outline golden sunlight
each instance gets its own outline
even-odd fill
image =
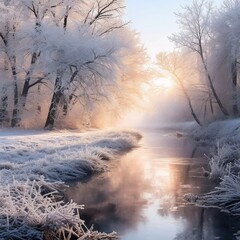
[[[154,87],[156,87],[168,89],[172,88],[174,86],[174,82],[171,78],[161,77],[162,78],[155,79],[151,81]]]

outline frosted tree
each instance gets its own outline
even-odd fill
[[[190,85],[190,81],[189,79],[191,75],[191,81],[193,78],[193,72],[189,73],[189,70],[187,70],[188,66],[187,62],[184,58],[182,54],[175,52],[170,53],[166,53],[162,52],[157,55],[157,63],[161,69],[170,74],[172,79],[176,82],[179,87],[181,92],[184,96],[186,100],[192,116],[194,120],[195,120],[197,124],[201,125],[201,122],[198,117],[194,109],[193,102],[188,89],[186,86],[187,84]]]
[[[215,63],[215,71],[218,71],[219,67],[224,68],[229,76],[228,78],[231,79],[232,87],[232,107],[233,115],[236,116],[239,114],[237,93],[238,87],[237,81],[238,77],[238,69],[240,53],[240,30],[239,32],[240,24],[240,0],[228,0],[224,2],[222,7],[214,19],[213,30],[214,36],[212,40],[212,48],[215,53],[211,58],[211,62]]]
[[[121,40],[121,35],[112,31],[120,29],[125,25],[121,19],[122,14],[121,9],[123,9],[122,2],[117,0],[107,1],[100,0],[86,5],[84,9],[80,12],[81,16],[86,15],[79,24],[70,26],[66,24],[71,20],[71,15],[76,18],[79,13],[79,9],[75,6],[71,7],[67,6],[67,14],[64,15],[64,35],[59,39],[64,39],[60,48],[62,51],[55,52],[57,59],[55,60],[57,70],[54,91],[45,126],[47,128],[52,128],[56,117],[58,107],[62,100],[64,101],[63,108],[64,114],[67,114],[69,104],[81,100],[88,105],[105,95],[103,86],[105,82],[109,84],[115,77],[116,70],[120,62],[117,58],[121,56],[116,54],[128,45],[126,42]],[[78,45],[77,38],[82,40],[81,45]],[[70,43],[70,39],[75,41]]]
[[[131,80],[127,75],[131,73],[126,67],[129,63],[126,59],[131,59],[131,55],[142,54],[142,60],[145,53],[134,47],[133,44],[139,45],[138,41],[133,40],[136,34],[130,31],[123,20],[124,3],[120,0],[95,0],[87,1],[65,0],[20,0],[16,1],[11,0],[0,3],[0,9],[2,16],[0,30],[0,53],[2,57],[4,69],[0,69],[0,73],[4,80],[1,85],[1,115],[5,115],[11,110],[11,126],[30,126],[35,120],[43,122],[45,117],[45,127],[51,129],[57,121],[64,121],[77,112],[83,115],[87,112],[95,111],[97,105],[108,106],[113,98],[118,103],[124,88],[124,94],[133,95],[141,89],[140,83],[134,86],[135,92],[130,90]],[[139,61],[131,62],[131,69],[139,68]],[[139,83],[146,80],[139,78]],[[86,116],[80,116],[79,121]],[[129,79],[125,82],[121,79]]]
[[[90,104],[96,101],[107,94],[104,87],[105,84],[111,84],[113,79],[116,79],[115,74],[118,62],[116,53],[123,47],[121,42],[115,41],[109,35],[107,39],[96,37],[93,38],[91,34],[84,29],[84,33],[77,31],[58,36],[61,41],[57,44],[62,44],[57,50],[52,46],[49,47],[53,50],[48,52],[51,56],[48,66],[56,70],[56,77],[53,94],[47,120],[45,126],[52,125],[54,124],[54,119],[56,118],[57,108],[62,106],[61,101],[65,99],[64,103],[71,104],[74,98],[78,101],[82,101],[85,103]],[[82,43],[81,45],[76,45],[80,39]],[[54,46],[56,38],[52,43]],[[58,49],[62,49],[59,53]],[[65,107],[65,115],[67,110]]]
[[[13,105],[13,110],[11,124],[12,127],[19,126],[21,118],[22,107],[25,107],[26,99],[29,89],[42,81],[43,78],[36,80],[37,76],[35,75],[33,81],[32,77],[37,59],[40,55],[40,46],[41,40],[40,35],[42,22],[47,10],[46,10],[49,5],[46,5],[47,1],[41,1],[37,2],[24,0],[14,1],[9,0],[4,3],[1,3],[1,12],[3,16],[1,26],[1,39],[3,43],[2,49],[5,53],[6,65],[10,70],[14,82],[13,87],[14,94]],[[24,78],[24,84],[21,92],[23,76]]]
[[[99,127],[100,126],[106,126],[110,122],[114,124],[118,119],[132,109],[140,108],[144,108],[145,101],[144,95],[146,94],[144,91],[143,85],[148,85],[155,76],[152,70],[147,66],[148,58],[145,50],[139,43],[139,39],[137,34],[125,28],[121,30],[121,38],[124,38],[128,44],[129,48],[122,49],[120,58],[121,56],[122,63],[117,73],[117,79],[116,77],[117,84],[108,84],[107,89],[108,96],[105,97],[105,101],[98,102],[95,106],[92,112],[92,116],[90,120],[91,125]]]
[[[186,49],[193,53],[197,54],[205,72],[208,81],[209,87],[217,104],[224,115],[228,116],[229,114],[227,110],[224,106],[215,88],[213,79],[210,72],[208,64],[209,47],[209,43],[211,39],[212,35],[211,28],[211,23],[213,8],[212,2],[205,0],[194,0],[191,5],[188,5],[182,8],[182,12],[176,13],[180,30],[180,32],[171,36],[170,39],[172,41],[178,46]]]
[[[61,5],[55,1],[30,1],[22,0],[22,7],[27,13],[28,17],[31,22],[31,27],[30,25],[31,32],[25,32],[25,39],[31,48],[25,49],[28,53],[27,64],[25,71],[26,72],[24,80],[24,83],[21,94],[22,100],[22,106],[25,107],[26,101],[27,96],[30,88],[43,81],[43,80],[48,74],[42,77],[38,77],[36,80],[36,76],[32,79],[34,72],[36,69],[37,62],[39,59],[43,48],[42,44],[46,43],[46,39],[44,42],[44,37],[42,33],[44,27],[47,27],[43,25],[50,20],[45,20],[45,18],[49,17],[50,11],[52,15],[54,11],[53,9],[56,9],[58,5]],[[32,83],[31,80],[35,80]]]
[[[18,84],[17,67],[16,52],[13,46],[17,44],[17,37],[18,39],[17,33],[19,26],[19,14],[16,14],[14,10],[10,7],[6,7],[2,2],[0,5],[0,9],[2,16],[0,21],[1,21],[0,27],[1,51],[3,55],[5,70],[9,69],[9,73],[11,77],[13,89],[13,98],[12,117],[11,126],[15,126],[18,121],[18,106],[19,102],[18,93]],[[3,112],[6,112],[7,102],[7,96],[4,92],[1,98],[3,102]]]

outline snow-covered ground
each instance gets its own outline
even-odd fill
[[[217,207],[223,210],[231,212],[233,214],[240,214],[240,119],[232,119],[234,120],[229,120],[214,122],[206,126],[202,127],[189,128],[190,135],[198,141],[205,142],[212,148],[212,152],[211,156],[208,156],[210,170],[208,175],[209,175],[210,180],[215,181],[217,184],[216,188],[211,192],[200,196],[195,196],[187,195],[186,198],[190,201],[194,202],[199,205]]]
[[[94,237],[90,239],[99,239],[106,237],[106,235],[97,233],[87,229],[75,209],[83,208],[73,203],[64,204],[59,197],[60,192],[64,189],[66,181],[78,180],[97,172],[105,171],[108,167],[109,161],[113,160],[127,151],[138,145],[141,135],[135,132],[127,131],[92,131],[88,132],[64,131],[57,131],[13,130],[5,129],[0,131],[0,202],[1,206],[0,211],[0,239],[42,239],[47,234],[52,234],[52,238],[56,233],[64,239],[64,233],[67,240],[67,235],[74,235],[83,236],[86,234]],[[106,239],[111,239],[115,237],[115,234],[108,235]]]

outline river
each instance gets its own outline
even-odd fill
[[[80,213],[82,219],[85,219],[88,226],[94,225],[94,229],[101,231],[108,232],[116,231],[122,240],[207,240],[221,239],[226,240],[238,239],[234,234],[239,228],[238,219],[216,209],[206,209],[187,204],[183,199],[183,194],[190,193],[198,194],[206,192],[213,188],[213,184],[203,175],[202,166],[207,167],[207,159],[203,156],[209,152],[208,146],[202,146],[191,139],[184,137],[177,137],[174,132],[157,129],[149,129],[147,130],[142,130],[143,138],[140,144],[141,146],[112,163],[112,167],[108,172],[92,177],[89,181],[73,183],[67,191],[67,198],[85,206],[85,210]]]

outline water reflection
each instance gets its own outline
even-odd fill
[[[86,205],[85,210],[81,214],[82,218],[87,220],[87,222],[94,223],[94,226],[102,231],[110,232],[117,229],[122,232],[126,229],[126,225],[130,228],[134,228],[139,220],[144,222],[144,216],[141,211],[147,204],[147,199],[143,196],[146,191],[151,188],[151,184],[150,179],[147,179],[145,172],[145,167],[139,158],[137,161],[131,161],[127,158],[120,162],[120,167],[114,168],[114,170],[103,175],[93,178],[90,182],[84,183],[78,183],[68,190],[68,197],[79,203]]]
[[[78,182],[68,189],[67,194],[68,198],[80,204],[85,204],[85,210],[80,214],[89,226],[93,224],[96,229],[107,232],[116,231],[120,234],[122,240],[144,240],[151,239],[178,240],[182,239],[187,240],[218,239],[234,239],[233,218],[216,210],[210,209],[204,209],[193,206],[187,205],[183,202],[182,197],[185,193],[191,192],[196,194],[207,191],[212,188],[207,179],[202,176],[201,166],[207,163],[199,156],[207,151],[195,146],[197,144],[185,138],[178,139],[172,134],[168,134],[154,131],[145,133],[145,137],[142,147],[130,153],[125,156],[113,166],[112,170],[102,175],[94,177],[89,182],[83,183]]]

